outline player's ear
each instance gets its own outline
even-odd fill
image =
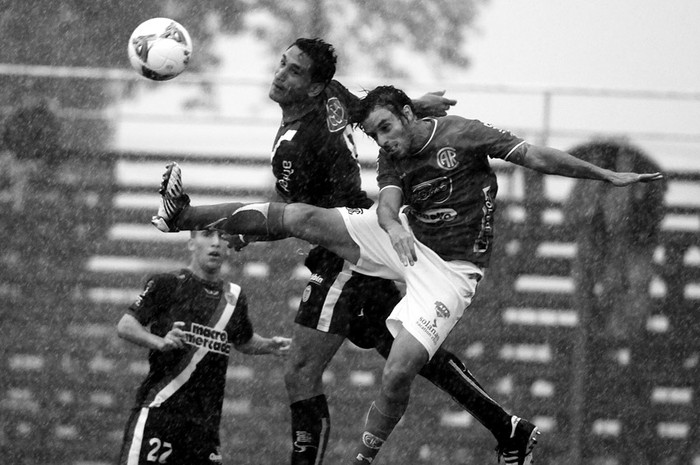
[[[415,118],[415,114],[414,113],[409,105],[404,105],[401,110],[401,115],[409,121],[410,121]]]
[[[325,86],[325,84],[321,82],[315,82],[310,84],[307,94],[311,97],[315,97],[319,95],[324,90]]]
[[[195,249],[195,245],[193,236],[188,239],[187,245],[188,251],[193,252]]]

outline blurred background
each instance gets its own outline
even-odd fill
[[[494,161],[500,182],[496,257],[474,303],[447,343],[505,408],[534,420],[543,432],[537,459],[538,464],[700,464],[698,389],[700,273],[700,65],[697,55],[700,3],[693,1],[630,0],[606,1],[406,0],[208,1],[6,0],[0,4],[0,209],[3,243],[0,254],[0,462],[10,464],[114,464],[136,388],[147,372],[146,352],[118,340],[114,326],[150,274],[185,265],[187,233],[161,234],[147,222],[158,203],[157,187],[166,161],[179,161],[194,204],[268,198],[273,181],[268,162],[281,111],[266,96],[274,67],[286,46],[299,36],[321,36],[336,46],[339,56],[338,78],[355,93],[390,82],[414,96],[440,89],[459,101],[452,113],[489,122],[536,143],[551,145],[610,168],[665,172],[665,182],[612,192],[596,183],[540,176]],[[223,455],[228,463],[287,463],[289,418],[280,360],[232,355],[222,429]],[[497,461],[491,434],[422,379],[416,384],[409,412],[380,454],[381,463],[485,464]],[[232,256],[226,273],[248,291],[253,322],[261,334],[287,334],[308,274],[302,264],[308,247],[299,241],[253,245]],[[327,463],[342,461],[359,430],[369,403],[379,386],[382,361],[375,353],[346,344],[325,375],[333,423]],[[171,82],[150,82],[130,70],[125,47],[132,30],[142,21],[155,16],[172,17],[187,28],[195,45],[189,69]],[[357,134],[365,189],[375,196],[373,143]]]

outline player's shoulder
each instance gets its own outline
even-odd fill
[[[483,123],[476,119],[471,119],[457,115],[445,115],[437,118],[440,124],[448,128],[455,129],[468,129],[477,126],[483,125]]]
[[[324,94],[324,101],[327,130],[331,133],[335,133],[342,132],[349,123],[352,110],[357,103],[359,99],[353,94],[343,85],[337,81],[333,80],[326,86]]]
[[[186,269],[178,269],[165,272],[157,273],[151,275],[146,279],[147,284],[157,289],[173,289],[183,282],[189,279],[191,275]]]
[[[343,84],[336,80],[331,80],[326,86],[324,92],[326,98],[335,97],[341,99],[345,101],[356,98]]]
[[[247,300],[246,295],[241,285],[230,281],[224,281],[223,284],[224,297],[229,304],[236,306],[240,303],[246,304]]]

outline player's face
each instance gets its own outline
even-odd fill
[[[293,46],[284,52],[278,65],[275,71],[274,77],[270,87],[269,94],[270,99],[280,104],[291,104],[303,101],[309,98],[313,83],[311,79],[311,75],[310,71],[312,64],[312,60],[297,47]]]
[[[407,121],[386,108],[377,105],[369,114],[362,124],[363,131],[369,136],[384,150],[391,156],[403,158],[411,154],[411,138]]]
[[[207,230],[202,231],[197,231],[194,236],[190,240],[190,249],[192,254],[194,265],[209,275],[217,274],[220,270],[224,260],[228,255],[228,249],[226,241],[222,237],[222,233],[217,231]]]

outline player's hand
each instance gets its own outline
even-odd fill
[[[417,102],[421,110],[420,113],[435,116],[445,116],[448,110],[458,102],[455,100],[444,97],[445,91],[438,91],[430,92],[422,96]]]
[[[399,223],[386,230],[392,245],[404,266],[413,266],[417,260],[414,240],[412,234],[408,231]]]
[[[659,180],[663,178],[663,174],[659,172],[642,174],[629,172],[612,172],[609,182],[618,187],[623,187],[637,183],[646,183]]]
[[[223,233],[222,237],[228,244],[228,248],[233,248],[237,252],[241,251],[245,247],[249,244],[250,240],[249,242],[244,234],[233,234]]]
[[[292,339],[284,337],[279,336],[275,336],[270,339],[270,349],[272,354],[279,356],[288,356],[291,346]]]
[[[185,334],[182,329],[186,326],[184,322],[179,321],[173,323],[173,326],[163,339],[164,343],[160,350],[163,352],[184,348],[184,338]]]

